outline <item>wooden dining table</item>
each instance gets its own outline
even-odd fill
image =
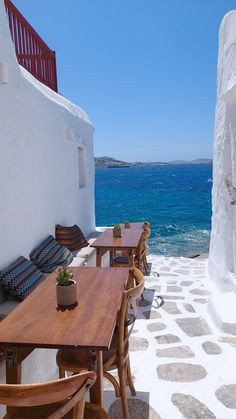
[[[123,292],[129,273],[129,268],[102,268],[85,267],[81,268],[70,268],[77,283],[77,303],[73,306],[67,307],[58,307],[56,301],[56,273],[51,274],[22,302],[0,323],[0,345],[6,348],[7,352],[6,367],[6,383],[21,383],[21,362],[36,348],[79,348],[91,351],[91,365],[96,365],[97,379],[91,390],[90,397],[92,402],[103,405],[103,361],[102,354],[110,347]]]
[[[139,244],[143,231],[144,222],[138,222],[134,223],[130,223],[130,228],[125,228],[124,223],[120,224],[121,228],[121,238],[113,238],[113,228],[108,228],[89,246],[96,248],[96,266],[101,268],[102,264],[102,257],[105,253],[109,251],[110,255],[116,251],[125,251],[128,256],[129,266],[132,267],[134,263],[134,257],[135,251]]]

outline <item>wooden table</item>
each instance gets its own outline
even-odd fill
[[[101,268],[102,262],[102,256],[108,251],[113,252],[117,250],[120,251],[127,251],[128,256],[129,260],[129,266],[133,267],[134,261],[134,254],[135,250],[138,246],[143,230],[143,222],[136,223],[131,223],[131,227],[128,229],[124,227],[124,224],[121,224],[122,236],[121,238],[113,238],[113,228],[108,228],[89,246],[96,248],[96,266]]]
[[[30,296],[24,301],[0,323],[0,345],[7,348],[6,383],[21,383],[21,362],[36,348],[84,348],[95,351],[97,358],[97,379],[91,390],[91,401],[103,405],[103,369],[102,350],[109,350],[117,317],[117,312],[120,306],[122,295],[128,276],[129,268],[94,268],[71,268],[74,278],[77,282],[77,288],[78,304],[72,308],[57,308],[56,297],[55,273],[50,274],[48,278],[36,288]]]

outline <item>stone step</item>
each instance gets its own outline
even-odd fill
[[[224,293],[210,296],[208,302],[208,311],[213,320],[217,325],[222,332],[231,334],[236,335],[236,309],[235,311],[236,303],[236,294],[233,292],[227,292],[229,293]]]

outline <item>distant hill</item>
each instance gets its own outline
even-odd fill
[[[96,157],[94,158],[95,162],[95,167],[117,168],[139,166],[156,166],[165,165],[169,163],[159,162],[126,162],[115,159],[111,157],[105,156],[101,156],[103,157]]]
[[[181,160],[177,160],[169,162],[127,162],[115,159],[115,158],[110,157],[106,156],[101,156],[103,157],[95,157],[94,159],[95,163],[95,167],[100,168],[98,167],[107,168],[122,168],[127,167],[148,166],[156,166],[171,165],[192,164],[211,164],[213,160],[209,159],[198,159],[190,161]]]
[[[182,164],[210,164],[212,163],[212,159],[206,159],[200,158],[202,159],[196,159],[191,161],[179,160],[170,161],[169,164],[175,165]]]

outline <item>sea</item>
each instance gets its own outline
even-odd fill
[[[182,165],[164,165],[153,167],[148,166],[120,168],[97,168],[95,180],[96,226],[112,226],[116,223],[120,223],[127,220],[131,222],[148,220],[151,225],[152,234],[149,239],[149,253],[170,256],[186,256],[209,252],[211,220],[212,164],[184,164]]]

